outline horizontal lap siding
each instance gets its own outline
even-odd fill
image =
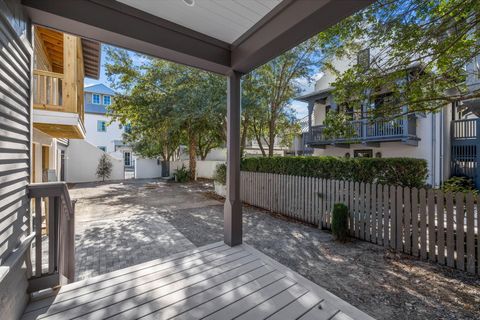
[[[27,232],[29,227],[28,210],[29,203],[26,192],[30,171],[30,100],[31,46],[25,39],[30,38],[29,25],[24,22],[23,13],[17,1],[6,1],[0,0],[0,150],[0,265],[4,261],[11,251],[16,248],[22,238]]]

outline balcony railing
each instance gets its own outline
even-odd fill
[[[480,123],[479,124],[480,118],[474,118],[472,119],[454,120],[451,124],[451,134],[453,140],[467,140],[476,139],[479,137]]]
[[[453,176],[465,176],[470,178],[474,181],[477,188],[480,188],[480,168],[479,164],[480,156],[480,118],[475,118],[471,119],[467,119],[455,120],[451,122],[451,151],[450,174]]]
[[[63,105],[63,74],[40,70],[34,70],[33,75],[33,103],[35,109],[41,109],[55,111],[65,111]]]
[[[349,134],[345,136],[327,137],[325,134],[325,125],[312,126],[310,131],[307,135],[306,143],[313,146],[316,145],[340,144],[371,142],[404,141],[410,140],[414,141],[418,140],[416,136],[416,121],[414,116],[405,116],[401,118],[389,121],[377,121],[371,122],[367,120],[358,120],[350,121],[348,130]]]

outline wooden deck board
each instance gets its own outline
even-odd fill
[[[170,261],[154,265],[149,264],[146,268],[142,266],[137,269],[130,268],[129,273],[119,274],[115,277],[99,277],[95,283],[79,281],[85,285],[79,286],[74,290],[67,288],[69,290],[60,290],[53,302],[49,299],[40,300],[30,304],[27,308],[27,312],[50,306],[53,304],[57,305],[65,301],[73,299],[81,299],[85,295],[88,300],[88,294],[95,292],[97,293],[97,298],[103,295],[108,295],[108,292],[119,290],[119,286],[126,287],[137,286],[152,281],[152,279],[159,278],[200,265],[239,251],[238,249],[233,251],[230,249],[219,251],[216,248],[203,256],[194,255],[191,259],[187,257],[180,260],[180,262],[174,261]],[[77,300],[77,303],[81,303],[81,300]]]
[[[190,269],[155,279],[149,279],[150,281],[137,286],[134,282],[129,285],[122,284],[112,287],[106,292],[97,292],[74,299],[69,300],[63,303],[53,305],[46,313],[46,318],[51,320],[58,319],[64,319],[67,317],[78,317],[91,313],[96,310],[102,310],[101,313],[111,305],[116,305],[120,302],[124,302],[130,299],[136,299],[140,295],[161,293],[176,289],[175,285],[180,282],[181,288],[185,286],[185,282],[190,283],[191,279],[199,281],[205,277],[209,277],[216,273],[221,272],[221,267],[233,268],[239,264],[251,261],[252,257],[244,252],[238,252],[223,258],[207,263],[201,266]],[[93,319],[99,319],[94,316]]]
[[[220,242],[200,248],[177,254],[167,258],[155,260],[64,286],[54,296],[32,301],[26,309],[23,319],[117,319],[244,319],[331,319],[373,319],[364,313],[246,244],[231,248]]]
[[[273,297],[257,305],[237,318],[239,320],[249,320],[264,319],[297,299],[308,291],[300,285],[296,284],[292,286]]]

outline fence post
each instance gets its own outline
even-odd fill
[[[474,198],[472,192],[469,192],[466,197],[466,240],[467,265],[466,268],[467,272],[475,274],[475,246],[474,215]]]
[[[397,248],[397,242],[396,244],[397,238],[396,236],[397,232],[397,220],[396,203],[395,198],[396,200],[396,187],[394,186],[390,186],[390,246],[393,250]]]
[[[456,268],[460,270],[465,270],[464,253],[465,252],[464,247],[465,242],[464,231],[464,221],[465,217],[464,212],[464,202],[465,196],[462,192],[457,192],[455,199],[456,225],[455,231],[456,239]]]
[[[436,239],[435,224],[436,220],[435,205],[435,195],[433,189],[429,189],[428,192],[428,229],[428,257],[430,261],[436,261],[436,254],[435,250],[436,246]]]
[[[396,190],[397,188],[396,197],[396,206],[395,215],[396,219],[395,240],[395,247],[397,251],[402,251],[403,249],[403,215],[404,217],[403,210],[403,187],[397,185]]]

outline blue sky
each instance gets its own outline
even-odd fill
[[[94,84],[102,83],[109,86],[108,80],[105,74],[104,62],[106,61],[106,52],[105,47],[106,46],[102,45],[102,49],[101,58],[102,63],[100,72],[100,76],[99,80],[89,78],[85,78],[84,83],[85,87],[86,86]],[[303,118],[308,115],[307,104],[303,102],[293,100],[291,104],[292,108],[296,111],[298,120],[299,119]],[[303,88],[303,93],[307,93],[313,91],[314,87],[314,82],[308,84],[306,80],[302,79],[297,79]],[[314,76],[314,79],[318,79],[318,74]],[[132,57],[135,59],[137,57]]]

